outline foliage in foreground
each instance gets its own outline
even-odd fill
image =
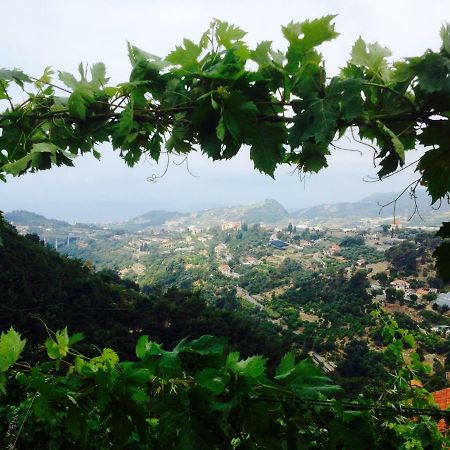
[[[265,359],[259,356],[242,359],[238,352],[226,352],[226,339],[206,335],[191,341],[183,340],[170,352],[143,335],[136,344],[136,362],[120,361],[116,352],[110,348],[98,349],[98,355],[92,358],[80,354],[73,346],[84,337],[79,333],[69,336],[66,328],[55,333],[49,331],[49,337],[44,343],[48,358],[32,367],[19,359],[26,342],[13,328],[0,336],[0,389],[3,397],[0,412],[0,425],[4,443],[11,448],[149,449],[296,449],[300,448],[361,449],[442,449],[447,441],[437,430],[436,423],[428,416],[410,417],[402,415],[401,406],[430,408],[426,391],[410,388],[407,373],[414,374],[414,366],[396,375],[395,398],[384,398],[384,404],[392,405],[385,416],[373,405],[339,402],[332,398],[340,390],[308,360],[296,361],[290,352],[282,358],[274,374],[268,374]],[[392,338],[389,349],[395,357],[401,357],[402,347],[412,339],[392,322],[385,329],[385,335]]]

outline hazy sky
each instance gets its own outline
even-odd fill
[[[276,48],[286,48],[279,26],[292,20],[299,21],[337,13],[336,28],[341,34],[335,41],[322,47],[329,73],[335,73],[347,59],[352,45],[360,34],[368,42],[378,41],[392,50],[394,59],[419,54],[429,48],[438,49],[440,44],[438,31],[443,22],[450,20],[450,0],[276,0],[240,0],[236,1],[172,0],[52,0],[1,0],[3,22],[0,31],[0,67],[19,67],[27,73],[38,76],[48,64],[55,69],[75,72],[79,62],[93,63],[103,61],[113,82],[126,81],[130,68],[126,51],[126,40],[156,55],[165,56],[186,36],[196,41],[214,17],[229,21],[248,31],[247,40],[252,44],[262,40],[272,40]],[[380,183],[365,183],[362,178],[375,174],[369,149],[362,148],[363,155],[336,150],[329,159],[329,168],[301,182],[287,165],[277,171],[275,180],[254,171],[246,149],[232,161],[213,163],[204,156],[194,154],[189,161],[192,177],[183,165],[170,164],[168,173],[155,183],[147,181],[147,177],[164,172],[165,160],[160,165],[144,163],[132,169],[126,167],[108,145],[99,148],[103,156],[101,163],[89,157],[78,158],[75,168],[59,168],[14,179],[0,185],[0,210],[27,209],[52,217],[76,221],[104,221],[128,218],[153,209],[189,210],[236,204],[245,204],[273,197],[292,210],[325,202],[354,201],[372,193],[400,190],[414,174],[408,172]],[[417,152],[411,152],[410,160],[417,159]]]

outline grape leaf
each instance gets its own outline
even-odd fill
[[[99,88],[105,86],[106,84],[109,80],[110,79],[106,77],[106,68],[104,64],[105,63],[100,62],[95,64],[94,64],[91,69],[91,74],[92,80],[90,84],[95,88]]]
[[[377,43],[370,44],[366,44],[360,36],[352,47],[350,63],[359,66],[364,66],[374,73],[378,75],[383,79],[388,79],[388,67],[386,59],[388,57],[392,54],[388,48],[384,47]]]
[[[450,55],[450,23],[445,23],[447,24],[443,24],[440,30],[440,36],[442,40],[442,49]]]
[[[58,330],[55,334],[54,338],[49,338],[45,341],[45,345],[47,349],[48,356],[52,359],[60,359],[66,356],[68,352],[69,348],[69,338],[67,328],[66,326],[63,330]]]
[[[224,390],[226,385],[223,379],[218,375],[217,370],[211,368],[207,368],[200,371],[195,375],[195,379],[198,384],[202,387],[212,392],[217,395],[222,393]]]
[[[382,131],[390,137],[395,150],[400,159],[404,164],[405,161],[405,148],[403,144],[399,138],[391,129],[381,122],[377,120],[377,123],[381,131]]]
[[[319,172],[323,168],[328,166],[326,156],[330,153],[327,147],[321,146],[311,142],[308,142],[303,145],[301,153],[299,155],[298,166],[305,172]]]
[[[279,364],[276,371],[275,379],[283,379],[290,375],[293,371],[295,368],[295,357],[293,353],[289,352],[284,355]]]
[[[246,99],[241,93],[234,91],[224,101],[224,105],[222,117],[223,117],[223,122],[227,130],[235,141],[241,141],[244,136],[251,132],[256,124],[256,119],[257,109],[254,103]]]
[[[450,93],[450,65],[449,58],[436,53],[432,53],[430,52],[420,59],[414,64],[414,69],[416,73],[419,83],[416,89],[419,88],[423,90],[427,93],[441,92],[447,94],[447,97]]]
[[[257,63],[260,67],[263,66],[270,64],[271,61],[270,54],[271,47],[272,41],[262,41],[256,46],[255,50],[251,52],[251,59]]]
[[[433,203],[446,196],[450,191],[450,153],[448,148],[437,147],[437,148],[429,150],[421,157],[416,170],[420,171],[422,174],[422,181],[426,186],[429,193],[432,198]]]
[[[294,119],[294,124],[289,131],[289,144],[293,150],[308,141],[312,139],[318,144],[328,145],[333,138],[336,132],[336,124],[338,117],[337,105],[326,97],[320,98],[316,95],[307,100],[298,101],[293,109],[297,113]]]
[[[260,356],[253,356],[244,360],[237,362],[236,366],[238,373],[248,377],[257,378],[263,376],[265,372],[266,359]]]
[[[77,87],[70,96],[68,102],[69,111],[71,115],[77,118],[84,120],[86,116],[88,106],[93,103],[95,99],[93,90],[89,87]]]
[[[215,32],[217,40],[221,45],[227,49],[231,48],[235,43],[243,38],[246,34],[246,32],[236,26],[232,25],[225,21],[217,21],[217,24]]]
[[[21,335],[17,332],[11,327],[6,333],[2,332],[0,336],[0,371],[3,372],[10,368],[18,359],[25,346],[26,339],[21,339]]]
[[[253,136],[250,139],[251,150],[250,151],[250,157],[252,160],[256,169],[271,176],[273,179],[276,166],[283,161],[285,152],[283,144],[286,142],[286,133],[284,127],[279,124],[261,123],[255,127]]]
[[[166,57],[166,61],[167,61],[175,65],[179,65],[183,68],[187,70],[193,70],[198,64],[197,60],[201,53],[201,48],[188,39],[183,39],[184,47],[179,46]]]
[[[442,225],[436,234],[436,236],[438,236],[444,239],[450,239],[450,222],[443,222]]]
[[[21,70],[17,69],[10,70],[6,69],[0,69],[0,80],[8,81],[12,81],[14,82],[23,89],[24,87],[24,83],[28,82],[28,83],[32,81],[28,75],[24,74]]]
[[[73,74],[67,72],[63,72],[59,71],[58,76],[59,78],[65,85],[73,90],[77,89],[79,85],[79,81],[75,78]]]

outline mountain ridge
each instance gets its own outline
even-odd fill
[[[163,227],[184,228],[192,226],[205,227],[219,225],[225,222],[262,223],[273,225],[284,224],[297,221],[321,223],[333,222],[356,223],[362,219],[369,218],[387,220],[393,218],[394,214],[392,201],[400,194],[393,192],[369,195],[356,202],[325,203],[289,212],[277,200],[271,199],[248,205],[238,205],[207,209],[195,212],[184,212],[161,210],[151,210],[126,221],[110,223],[109,227],[134,232],[147,228]],[[431,201],[424,189],[416,192],[416,200],[419,211],[423,212],[424,222],[417,214],[410,223],[414,225],[420,224],[427,225],[431,223],[439,224],[439,219],[450,214],[450,205],[443,205],[438,211],[430,206]],[[61,220],[49,219],[42,215],[22,210],[5,213],[5,219],[14,224],[30,226],[53,227],[70,227],[69,223]],[[396,218],[404,222],[413,214],[415,206],[414,200],[405,194],[397,201],[396,210]]]

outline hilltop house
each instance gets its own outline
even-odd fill
[[[329,252],[332,254],[334,254],[340,251],[341,249],[341,248],[338,244],[334,244],[329,248]]]
[[[256,258],[252,256],[244,256],[242,264],[244,265],[253,266],[258,265],[262,262]]]
[[[233,272],[228,264],[222,264],[218,266],[218,271],[223,275],[230,278],[238,278],[241,276],[237,273]]]
[[[323,251],[323,254],[326,256],[332,257],[333,256],[341,250],[341,247],[337,244],[332,244],[329,248],[329,249]]]
[[[430,290],[427,288],[422,287],[422,288],[417,289],[415,293],[419,296],[421,297],[430,293]]]
[[[437,403],[439,410],[447,410],[450,406],[450,388],[445,388],[438,391],[432,392],[433,400]],[[445,419],[441,419],[438,423],[438,428],[440,432],[445,432],[449,429]]]
[[[242,226],[241,222],[225,222],[221,224],[221,230],[223,231],[232,230],[237,231],[241,230]]]
[[[395,279],[389,284],[397,290],[402,290],[406,293],[409,293],[410,287],[410,283],[409,283],[406,281],[399,279]]]

